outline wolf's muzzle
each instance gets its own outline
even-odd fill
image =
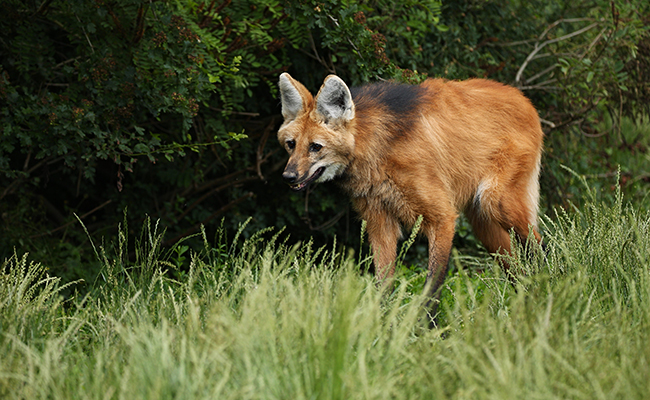
[[[304,177],[299,177],[296,171],[288,168],[283,172],[282,176],[285,181],[292,189],[296,191],[300,191],[306,188],[309,184],[318,179],[322,175],[325,170],[325,167],[320,167],[310,176],[305,179]]]
[[[291,184],[295,183],[298,177],[296,171],[285,170],[282,175],[282,177],[286,183]]]

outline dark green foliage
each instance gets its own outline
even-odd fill
[[[570,175],[560,167],[565,163],[581,174],[607,178],[622,163],[622,185],[640,193],[629,198],[643,199],[648,189],[648,133],[639,117],[647,110],[649,63],[647,24],[648,6],[645,2],[571,1],[533,2],[473,0],[443,3],[435,0],[388,1],[342,1],[206,0],[187,2],[129,0],[61,1],[4,1],[0,4],[0,217],[0,258],[12,256],[14,245],[34,252],[37,259],[46,260],[60,277],[94,279],[96,274],[85,261],[94,257],[75,213],[93,236],[114,232],[125,208],[137,224],[148,214],[167,230],[162,246],[169,246],[205,227],[209,236],[223,216],[227,232],[252,215],[251,227],[286,226],[294,241],[312,235],[319,244],[338,236],[343,243],[352,245],[360,229],[346,197],[333,184],[302,194],[291,193],[278,178],[286,157],[274,140],[280,120],[276,81],[280,72],[289,71],[314,92],[327,74],[336,73],[352,85],[384,79],[416,83],[428,76],[455,79],[484,76],[521,87],[539,109],[547,135],[542,191],[546,206],[565,202],[568,196],[580,196]],[[461,222],[457,246],[476,248],[473,237]],[[624,120],[638,127],[625,129]]]

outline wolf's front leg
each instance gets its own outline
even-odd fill
[[[377,278],[384,286],[388,286],[392,285],[393,276],[395,268],[395,260],[396,256],[397,242],[401,232],[399,222],[393,216],[382,210],[365,214],[365,218],[367,222],[367,230],[370,244],[373,252],[375,271]]]
[[[434,319],[437,312],[441,289],[447,274],[449,260],[455,228],[456,216],[454,215],[437,221],[435,225],[424,224],[424,232],[427,236],[429,244],[429,257],[427,278],[425,284],[425,294],[428,299],[425,306],[425,310],[428,314],[430,327],[434,326]]]

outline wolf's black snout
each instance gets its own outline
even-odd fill
[[[295,183],[295,182],[297,178],[297,173],[292,171],[284,171],[282,175],[282,179],[283,178],[285,182],[290,184]]]

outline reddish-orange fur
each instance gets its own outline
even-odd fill
[[[543,138],[538,114],[528,99],[517,89],[492,81],[477,79],[458,82],[430,78],[420,85],[411,107],[397,115],[395,111],[400,105],[376,99],[361,90],[352,103],[335,108],[344,103],[347,87],[338,77],[328,76],[316,98],[287,74],[282,74],[281,83],[285,121],[278,133],[279,140],[291,154],[285,177],[293,183],[308,182],[321,172],[315,167],[336,168],[342,185],[351,197],[354,208],[367,223],[368,236],[375,255],[374,260],[379,279],[389,281],[393,274],[397,243],[402,226],[411,227],[422,214],[421,232],[429,239],[429,288],[432,298],[444,280],[458,213],[465,212],[476,235],[490,252],[510,252],[509,230],[513,229],[521,239],[527,238],[531,228],[536,240],[541,240],[537,227],[538,177]],[[321,102],[335,111],[331,115],[319,109]],[[398,86],[387,85],[385,90],[398,90]],[[323,146],[314,152],[313,142]],[[339,111],[348,113],[340,117]]]

